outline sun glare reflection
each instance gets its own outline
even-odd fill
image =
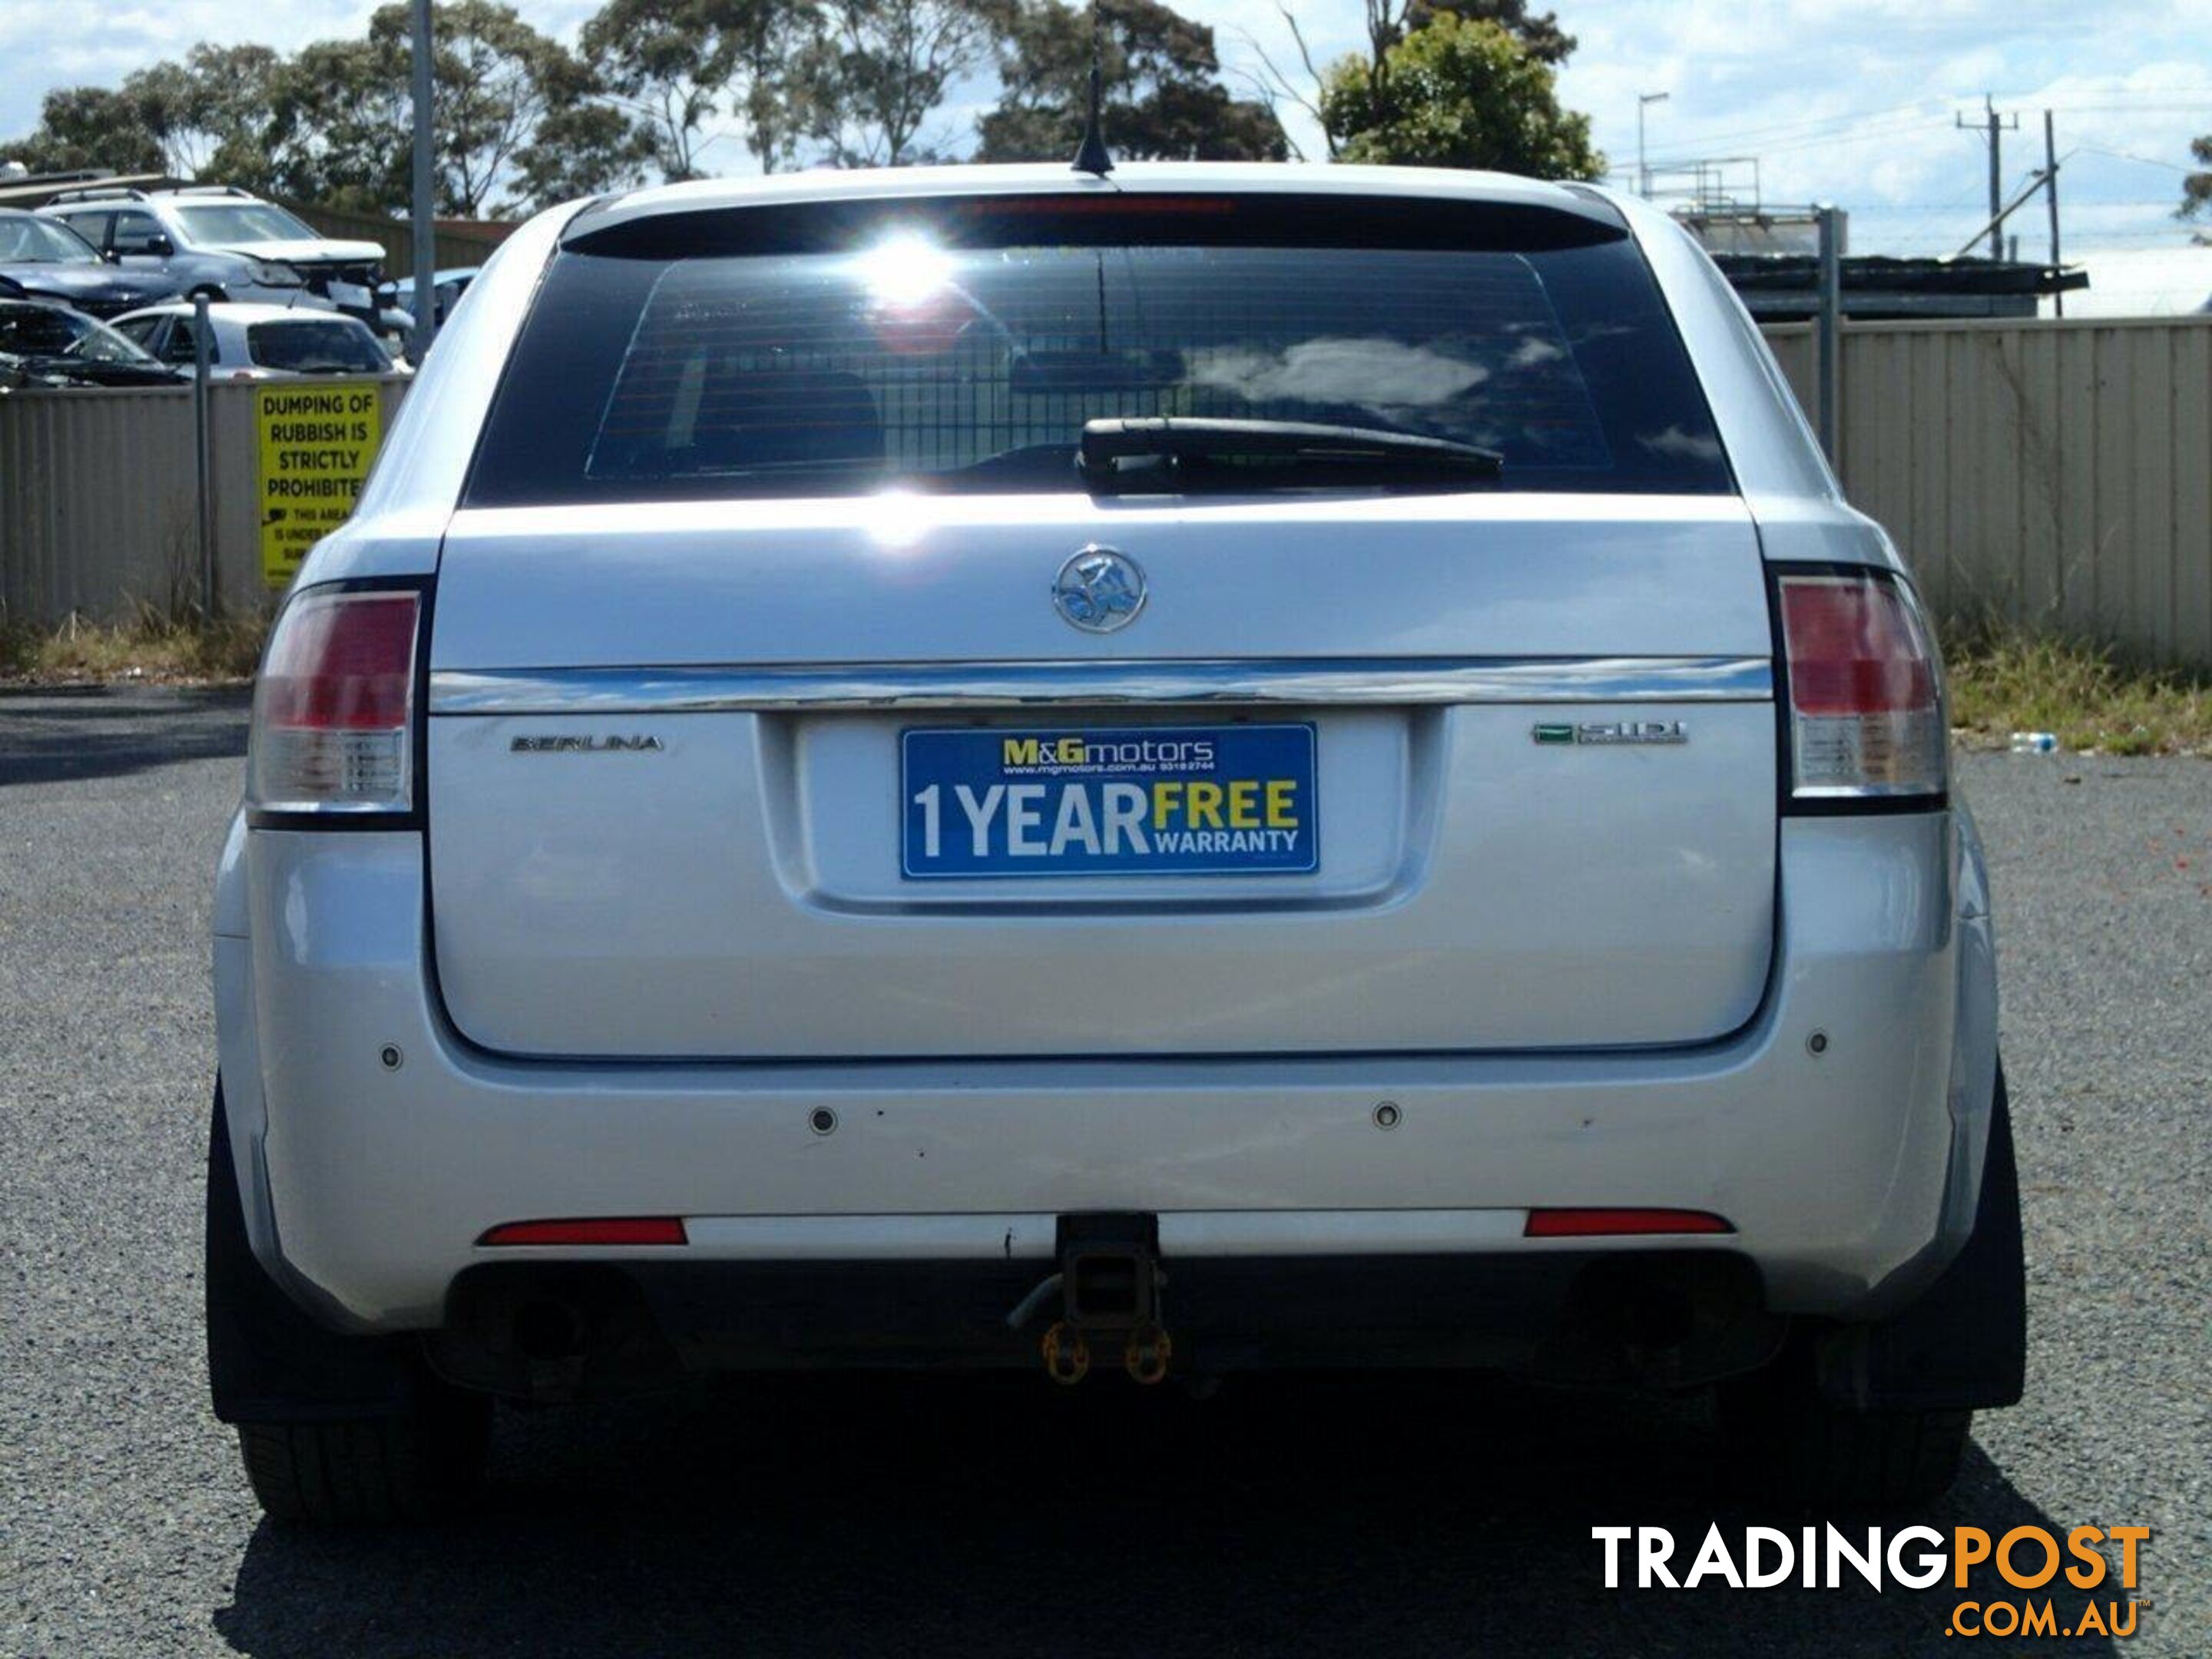
[[[929,526],[920,497],[911,490],[892,488],[879,492],[869,498],[866,519],[866,530],[878,548],[887,551],[901,551],[911,549],[921,539]]]
[[[894,235],[861,253],[856,260],[856,271],[878,304],[900,309],[921,306],[943,292],[951,283],[954,269],[953,258],[944,250],[921,235],[909,233]]]

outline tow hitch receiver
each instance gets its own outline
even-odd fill
[[[1104,1213],[1062,1216],[1058,1222],[1059,1286],[1064,1316],[1046,1333],[1041,1347],[1046,1368],[1055,1381],[1072,1385],[1088,1375],[1091,1338],[1121,1341],[1125,1370],[1134,1382],[1149,1385],[1164,1379],[1172,1354],[1172,1343],[1161,1321],[1161,1290],[1166,1281],[1158,1264],[1157,1218],[1147,1213]]]

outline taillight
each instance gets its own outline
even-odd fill
[[[421,598],[415,589],[335,589],[302,591],[285,607],[266,653],[256,688],[250,748],[248,803],[261,811],[324,813],[405,812],[412,806],[414,669]]]
[[[1791,795],[1799,801],[1906,800],[1941,798],[1947,788],[1948,743],[1939,667],[1930,634],[1908,588],[1885,572],[1779,574],[1777,586],[1788,689]]]

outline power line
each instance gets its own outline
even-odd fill
[[[1884,124],[1814,136],[1761,148],[1765,154],[1784,154],[1846,143],[1856,143],[1928,129],[1937,125],[1940,118],[1929,115],[1895,120]]]
[[[2192,167],[2167,161],[2082,144],[2073,153],[2085,153],[2143,165],[2155,167],[2182,173],[2189,173],[2204,170],[2202,167]]]
[[[1747,127],[1722,127],[1688,135],[1680,141],[1689,148],[1663,152],[1650,160],[1655,167],[1709,155],[1717,148],[1754,148],[1768,154],[1816,146],[1840,132],[1856,139],[1906,131],[1923,122],[1936,122],[1946,113],[1956,114],[1957,97],[1928,96],[1903,104]],[[2144,89],[2151,95],[2118,98],[2107,88],[2084,88],[2072,92],[2022,92],[2004,94],[2007,101],[2031,101],[2069,113],[2127,112],[2200,113],[2212,96],[2212,83],[2201,87],[2164,85]],[[1789,143],[1759,143],[1767,138],[1789,138]],[[2161,97],[2179,97],[2191,101],[2158,101]]]
[[[1729,145],[1714,143],[1693,150],[1670,151],[1652,158],[1652,167],[1677,166],[1711,157],[1717,152],[1738,153],[1754,152],[1761,155],[1781,155],[1813,149],[1859,144],[1932,127],[1940,118],[1929,113],[1809,135],[1786,142]]]
[[[1791,120],[1744,128],[1723,128],[1716,132],[1696,135],[1691,141],[1706,148],[1715,144],[1735,144],[1762,137],[1796,133],[1814,128],[1851,125],[1907,112],[1931,113],[1924,106],[1944,100],[1924,98],[1906,103],[1871,110],[1844,112],[1827,116],[1795,118]]]
[[[1834,114],[1699,134],[1690,141],[1700,148],[1667,151],[1647,160],[1640,141],[1636,186],[1649,196],[1653,173],[1710,172],[1733,162],[1751,167],[1753,200],[1758,199],[1757,172],[1762,159],[1811,149],[1856,150],[1911,133],[1923,133],[1938,120],[1930,106],[1952,115],[1951,127],[1980,135],[1987,146],[1987,219],[1961,254],[1987,236],[1990,258],[2005,258],[2005,223],[2018,210],[2042,194],[2048,216],[2049,263],[2060,263],[2062,246],[2057,183],[2062,165],[2081,154],[2098,155],[2186,173],[2197,169],[2146,156],[2081,144],[2059,155],[2054,130],[2057,107],[2084,113],[2110,107],[2137,113],[2159,107],[2157,98],[2132,97],[2122,104],[2102,103],[2113,94],[2104,88],[2050,94],[2043,110],[2045,152],[2040,167],[2028,169],[2008,186],[2003,165],[2003,134],[2021,130],[2020,112],[1999,109],[1995,94],[1984,94],[1981,112],[1972,118],[1955,107],[1960,100],[1925,98],[1873,111]],[[1954,215],[1970,197],[1948,204],[1868,203],[1859,211],[1869,217]],[[2167,202],[2092,200],[2075,203],[2076,214],[2101,219],[2113,213],[2167,208]],[[2148,90],[2171,97],[2187,89],[2169,84]],[[2132,233],[2133,239],[2148,240],[2169,234],[2143,230]],[[2202,106],[2195,102],[2168,106],[2196,112]]]
[[[1975,190],[1950,203],[1903,203],[1872,202],[1853,210],[1864,213],[1901,213],[1924,216],[1958,212],[1968,205],[1973,196],[1983,193],[1978,184]],[[2112,210],[2165,209],[2173,205],[2170,198],[2099,199],[2094,198],[2072,204],[2074,207],[2086,210]],[[2015,189],[2033,177],[2033,173],[2022,175],[2014,185]]]
[[[1782,140],[1761,139],[1748,131],[1712,136],[1685,142],[1696,147],[1667,151],[1653,158],[1654,166],[1672,161],[1708,156],[1719,150],[1755,149],[1764,153],[1778,153],[1895,131],[1903,131],[1935,122],[1939,117],[1926,112],[1900,117],[1893,114],[1887,119],[1846,119],[1821,124],[1822,131],[1800,132],[1800,136]]]

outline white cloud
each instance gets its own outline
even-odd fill
[[[1634,173],[1638,94],[1664,91],[1669,99],[1646,112],[1651,160],[1664,166],[1712,157],[1757,157],[1759,194],[1771,205],[1831,199],[1850,208],[1858,251],[1948,252],[1986,217],[1983,142],[1953,127],[1954,113],[1976,112],[1985,88],[2022,122],[2004,137],[2004,179],[2014,185],[2041,161],[2041,109],[2056,110],[2069,246],[2144,246],[2185,235],[2170,219],[2190,137],[2212,130],[2212,45],[2205,0],[2124,0],[2094,7],[2072,0],[1547,0],[1581,45],[1561,76],[1564,99],[1593,115],[1595,137],[1625,180]],[[286,49],[363,28],[374,0],[292,0],[256,9],[223,0],[121,6],[88,20],[83,4],[58,0],[0,0],[0,135],[27,131],[48,88],[84,82],[106,82],[198,40],[261,40]],[[1296,60],[1274,0],[1186,0],[1183,9],[1217,28],[1223,57],[1237,70],[1256,70],[1255,40],[1287,70]],[[1362,14],[1352,0],[1291,1],[1320,61],[1358,46]],[[526,17],[547,31],[572,40],[594,0],[516,0]],[[1286,124],[1310,155],[1321,154],[1310,118],[1285,108]],[[2039,246],[2041,215],[2025,210],[2016,222],[2026,248]]]
[[[1670,98],[1647,112],[1650,159],[1662,167],[1723,156],[1756,156],[1759,194],[1771,206],[1833,200],[1851,210],[1856,250],[1948,253],[1986,219],[1986,149],[1978,133],[1956,130],[1954,115],[1978,116],[1984,89],[2021,125],[2003,134],[2002,171],[2008,196],[2042,160],[2041,110],[2053,108],[2063,162],[2061,197],[2077,246],[2084,234],[2151,240],[2183,237],[2170,218],[2190,137],[2212,129],[2212,57],[2202,0],[2139,0],[2092,8],[2057,0],[1776,0],[1748,9],[1739,0],[1615,0],[1582,21],[1570,9],[1561,18],[1583,40],[1562,76],[1563,97],[1594,115],[1595,135],[1625,181],[1635,172],[1637,94],[1664,90]],[[2045,221],[2025,209],[2008,227],[2022,233],[2023,252],[2040,247]],[[2150,157],[2150,162],[2115,161],[2083,147]]]
[[[1286,399],[1314,404],[1348,403],[1381,409],[1425,410],[1447,404],[1489,377],[1486,368],[1425,347],[1414,347],[1385,337],[1325,337],[1297,343],[1281,353],[1226,350],[1214,353],[1191,368],[1193,383],[1233,392],[1253,403]]]

